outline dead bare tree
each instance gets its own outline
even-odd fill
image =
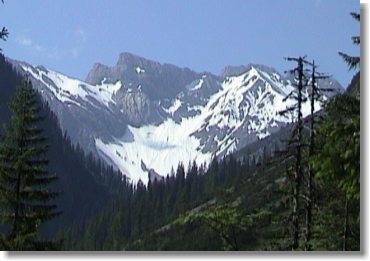
[[[297,103],[290,107],[278,113],[284,115],[289,112],[295,112],[296,117],[295,124],[292,134],[291,140],[288,145],[294,148],[295,165],[292,180],[292,212],[291,216],[292,238],[291,250],[296,250],[299,246],[299,234],[300,230],[299,221],[299,216],[301,188],[303,178],[302,155],[302,150],[304,146],[303,141],[303,126],[302,103],[308,100],[303,96],[303,92],[307,85],[308,80],[305,74],[304,65],[311,65],[311,63],[305,60],[305,57],[287,57],[286,60],[298,63],[296,67],[288,72],[292,73],[295,77],[296,83],[294,83],[295,89],[284,98],[285,101],[290,98],[295,99]]]
[[[316,116],[315,111],[315,103],[323,97],[323,93],[333,92],[335,90],[331,88],[319,88],[318,84],[318,80],[323,79],[329,78],[331,76],[321,74],[316,72],[317,67],[314,60],[311,65],[312,67],[311,79],[310,105],[311,109],[310,114],[310,124],[309,147],[308,155],[310,159],[314,155],[315,151],[315,120]],[[311,250],[310,242],[311,238],[312,222],[313,193],[313,184],[314,170],[312,164],[308,163],[308,169],[307,182],[305,200],[305,226],[304,233],[305,245],[304,247],[306,251]]]

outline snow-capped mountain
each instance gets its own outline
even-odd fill
[[[292,116],[281,116],[277,113],[294,104],[292,99],[283,100],[294,88],[292,84],[293,78],[284,76],[272,68],[259,65],[251,65],[225,68],[219,76],[208,73],[198,73],[171,65],[161,64],[127,53],[122,53],[116,65],[111,67],[99,64],[95,64],[84,82],[39,66],[35,67],[23,62],[12,61],[19,71],[28,75],[58,117],[61,125],[75,143],[79,143],[87,152],[91,152],[117,168],[134,182],[141,180],[145,183],[150,178],[168,175],[181,162],[186,165],[193,161],[199,164],[208,163],[214,157],[221,157],[244,147],[250,143],[263,138],[280,129],[280,127],[292,121]],[[342,89],[338,82],[333,79],[321,80],[319,85],[338,89]],[[303,116],[309,115],[310,108],[309,103],[303,103]],[[320,109],[321,105],[317,103],[315,108]]]

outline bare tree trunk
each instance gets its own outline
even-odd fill
[[[293,242],[292,249],[294,250],[298,248],[299,246],[299,241],[298,243],[299,235],[299,225],[298,214],[299,200],[298,195],[299,197],[299,183],[298,174],[296,173],[294,174],[293,201],[293,210],[292,215],[293,235]]]
[[[298,116],[297,114],[298,119],[297,126],[297,134],[296,157],[296,164],[294,177],[293,200],[293,211],[292,215],[293,231],[293,247],[292,245],[293,251],[299,247],[299,213],[298,215],[299,207],[299,194],[301,183],[302,171],[301,160],[302,138],[302,114],[301,110],[302,104],[303,75],[303,59],[300,57],[298,61],[298,105],[297,110]]]
[[[309,162],[309,168],[307,180],[307,188],[306,211],[305,238],[305,251],[310,251],[311,249],[310,245],[311,235],[312,212],[313,199],[312,194],[312,181],[314,173],[313,172],[312,164]],[[315,148],[314,139],[314,117],[315,107],[314,109],[316,87],[315,64],[313,60],[312,83],[311,94],[310,101],[311,109],[310,134],[309,155],[309,159],[314,153],[314,146]]]

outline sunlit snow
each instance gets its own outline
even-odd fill
[[[170,174],[172,167],[175,171],[180,161],[186,166],[194,160],[197,164],[209,163],[214,155],[226,155],[236,150],[239,142],[234,133],[242,128],[246,128],[245,135],[252,134],[261,139],[270,135],[269,127],[279,126],[279,123],[291,123],[295,115],[280,116],[279,112],[295,104],[295,100],[290,98],[283,102],[284,97],[294,90],[294,86],[284,84],[280,75],[276,73],[270,74],[251,66],[250,70],[240,75],[226,78],[222,83],[219,90],[208,98],[204,106],[188,104],[188,110],[197,110],[196,115],[184,117],[175,121],[172,117],[184,103],[185,90],[180,92],[168,108],[162,107],[169,115],[158,125],[147,125],[139,127],[128,126],[124,137],[113,137],[114,142],[104,143],[100,137],[95,137],[95,143],[98,153],[108,162],[112,162],[117,167],[135,183],[142,179],[144,183],[148,182],[148,172],[142,169],[142,162],[148,169],[152,169],[163,176]],[[81,102],[93,104],[99,103],[109,108],[109,104],[114,102],[112,97],[122,86],[120,80],[113,84],[108,84],[105,79],[99,84],[94,86],[50,70],[35,70],[23,64],[23,69],[45,85],[59,101],[70,107],[71,105],[82,106]],[[203,135],[210,135],[213,130],[213,141],[216,145],[216,151],[204,150],[204,145],[195,134],[201,131]],[[198,90],[203,87],[205,75],[204,74],[188,92]],[[310,103],[305,101],[302,105],[303,116],[307,116],[310,112]],[[136,73],[141,74],[146,70],[136,66]],[[320,110],[321,106],[318,101],[315,105],[316,110]],[[216,132],[222,133],[219,137]],[[131,88],[126,90],[129,94]],[[140,84],[137,89],[142,89]]]
[[[203,78],[199,80],[198,84],[197,84],[190,90],[193,91],[197,90],[201,88],[204,82]]]
[[[146,72],[145,71],[145,70],[141,68],[138,66],[139,67],[135,67],[137,68],[135,69],[138,75],[139,74]]]
[[[215,137],[218,146],[217,155],[223,151],[227,154],[233,152],[236,148],[237,141],[232,133],[245,123],[245,115],[252,116],[253,120],[248,120],[249,131],[256,133],[257,137],[264,138],[270,134],[266,129],[269,124],[275,125],[279,122],[287,122],[291,120],[278,115],[278,112],[294,104],[293,100],[282,101],[286,94],[293,90],[293,86],[279,86],[282,93],[276,92],[269,82],[274,79],[265,80],[263,86],[258,86],[256,90],[249,92],[256,82],[266,76],[259,73],[253,66],[251,70],[239,76],[231,77],[222,83],[221,89],[209,98],[208,103],[203,107],[196,107],[201,111],[196,116],[184,118],[178,123],[169,118],[159,125],[148,125],[137,128],[129,126],[124,137],[119,138],[114,143],[106,144],[96,138],[96,145],[99,151],[107,156],[135,183],[140,179],[144,182],[148,181],[148,174],[141,169],[141,160],[149,169],[153,169],[162,176],[169,174],[172,168],[176,169],[179,162],[183,162],[185,166],[194,160],[199,164],[210,162],[213,152],[202,153],[200,141],[192,134],[206,126],[215,126],[220,129],[227,127],[233,130],[221,140]],[[176,99],[170,107],[164,110],[172,115],[181,105],[181,99]],[[195,87],[200,88],[202,80]],[[224,115],[225,111],[230,113]],[[248,102],[243,105],[243,101]]]
[[[172,115],[179,109],[182,103],[179,99],[176,99],[172,105],[168,108],[164,108],[163,106],[163,110],[164,110],[168,113]]]
[[[115,82],[117,83],[111,84],[105,83],[105,79],[99,84],[94,86],[81,81],[76,79],[71,78],[59,73],[49,70],[45,71],[41,70],[37,70],[37,73],[29,67],[23,64],[22,67],[26,72],[30,74],[36,79],[44,83],[59,101],[63,102],[69,102],[80,106],[80,103],[75,98],[80,98],[85,101],[91,103],[89,97],[104,105],[108,107],[110,102],[115,103],[112,99],[112,95],[120,89],[122,85],[120,81]],[[50,84],[46,79],[50,79],[55,85]]]
[[[171,168],[176,169],[180,161],[186,166],[194,160],[198,165],[209,161],[211,157],[210,153],[201,153],[196,150],[200,144],[198,139],[190,134],[196,130],[196,123],[197,119],[194,118],[184,119],[180,124],[175,123],[172,119],[168,119],[159,126],[150,125],[137,128],[129,126],[124,137],[116,140],[116,142],[108,144],[103,143],[100,139],[96,139],[96,145],[99,151],[103,153],[116,163],[117,167],[135,183],[140,179],[145,183],[149,181],[147,172],[143,171],[141,167],[141,160],[149,169],[153,169],[161,175],[165,175],[170,174]]]

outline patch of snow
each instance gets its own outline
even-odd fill
[[[158,126],[153,125],[149,125],[137,128],[132,126],[128,126],[127,132],[124,137],[108,144],[103,143],[100,139],[96,139],[95,142],[97,149],[109,157],[125,175],[127,175],[135,184],[140,178],[144,183],[148,183],[148,174],[140,168],[140,164],[132,164],[132,162],[138,163],[142,161],[145,163],[148,169],[153,169],[158,173],[163,176],[170,174],[171,168],[176,169],[180,161],[186,166],[194,160],[198,165],[211,160],[211,153],[204,154],[197,150],[200,144],[200,140],[190,134],[195,130],[194,125],[196,118],[184,119],[181,123],[176,123],[170,118]],[[122,160],[118,155],[121,155],[127,159],[127,161]],[[127,136],[133,136],[129,140]]]
[[[25,65],[21,65],[24,71],[32,75],[36,79],[42,82],[54,95],[58,100],[64,103],[72,103],[76,105],[81,106],[81,104],[75,100],[79,98],[86,102],[92,103],[92,100],[87,98],[92,97],[96,101],[102,104],[107,107],[109,107],[109,103],[115,103],[112,98],[113,94],[114,94],[120,89],[122,85],[120,81],[112,84],[106,83],[106,78],[104,78],[100,84],[94,86],[73,78],[68,77],[64,75],[48,69],[46,72],[43,70],[37,70],[37,73],[31,68]],[[50,84],[46,79],[50,80],[54,85]]]
[[[168,113],[172,115],[179,109],[182,103],[179,99],[176,99],[172,105],[167,109],[163,107],[162,106],[163,110],[164,110]]]
[[[145,73],[145,70],[141,68],[138,66],[139,67],[135,67],[137,68],[135,69],[137,73],[138,74]]]
[[[204,80],[202,79],[200,79],[198,83],[199,84],[197,84],[191,89],[190,90],[190,91],[194,91],[200,89],[202,87]]]
[[[279,81],[280,81],[281,77],[279,74],[275,73],[272,74],[275,79]]]
[[[257,133],[257,137],[260,139],[264,139],[264,138],[269,136],[271,134],[267,131],[263,132],[261,132]]]

